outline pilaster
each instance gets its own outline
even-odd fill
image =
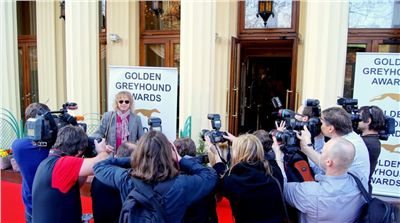
[[[64,20],[60,19],[59,16],[60,11],[58,7],[59,3],[54,1],[36,1],[37,19],[37,38],[38,60],[38,66],[39,102],[44,102],[48,105],[50,109],[57,109],[66,101],[65,82],[64,34]]]
[[[99,84],[99,27],[98,18],[99,14],[98,7],[98,1],[65,1],[65,12],[66,16],[65,20],[66,46],[66,80],[67,100],[78,103],[79,109],[75,112],[76,114],[99,113],[100,109]]]
[[[20,106],[19,78],[18,59],[17,27],[16,6],[16,1],[0,1],[0,62],[1,96],[0,107],[10,110],[17,118],[21,117]]]
[[[322,108],[330,107],[336,105],[337,96],[343,96],[343,91],[346,57],[348,25],[348,2],[344,1],[309,1],[305,2],[301,2],[300,30],[299,31],[301,38],[298,55],[299,60],[298,73],[298,80],[302,78],[301,86],[302,94],[302,99],[309,98],[316,98],[320,100]]]

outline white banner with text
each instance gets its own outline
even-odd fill
[[[400,121],[400,53],[357,53],[356,58],[356,63],[354,81],[354,91],[353,98],[358,100],[359,107],[375,105],[381,108],[387,116],[395,118],[395,133],[390,135],[387,141],[381,141],[381,151],[376,168],[372,177],[373,194],[400,197],[400,179],[399,175],[400,167],[400,129],[399,125]]]
[[[144,126],[145,131],[149,129],[148,122],[149,117],[157,117],[161,119],[162,131],[167,137],[171,141],[176,140],[177,113],[177,98],[178,76],[178,72],[177,68],[156,67],[110,66],[108,84],[108,110],[112,110],[112,105],[115,95],[121,91],[127,91],[131,93],[135,102],[135,113],[141,117],[143,128]]]

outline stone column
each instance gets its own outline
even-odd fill
[[[51,1],[36,1],[37,19],[37,38],[38,60],[38,70],[39,98],[39,102],[46,102],[50,109],[54,110],[59,108],[66,101],[65,76],[65,69],[64,26],[64,20],[59,18],[60,14],[59,2]]]
[[[196,142],[199,132],[204,128],[210,128],[209,120],[207,120],[207,114],[216,112],[213,106],[215,101],[214,93],[216,85],[214,78],[215,74],[214,68],[215,64],[215,44],[216,30],[215,17],[216,3],[211,1],[201,2],[181,1],[181,27],[180,42],[181,46],[180,57],[180,110],[179,115],[180,123],[179,125],[181,130],[187,117],[192,116],[192,137]]]
[[[302,91],[302,99],[309,98],[316,98],[320,100],[322,108],[330,107],[336,105],[337,96],[342,96],[343,92],[345,69],[347,44],[348,22],[348,2],[344,1],[309,1],[305,2],[301,2],[300,30],[299,31],[301,39],[299,46],[298,59],[298,86]]]
[[[180,100],[179,129],[182,129],[185,121],[187,117],[192,116],[192,138],[197,142],[199,132],[203,129],[211,129],[210,120],[207,119],[207,114],[212,113],[217,113],[221,115],[222,129],[225,131],[228,125],[227,120],[227,109],[229,88],[230,60],[230,52],[231,36],[236,36],[237,18],[237,1],[231,1],[221,2],[205,1],[199,2],[181,1],[181,38],[180,42],[181,46],[180,79]]]
[[[109,65],[134,66],[139,66],[139,36],[140,32],[139,15],[139,1],[107,1],[107,60]],[[112,42],[109,37],[110,34],[116,34],[122,39],[118,42]]]
[[[16,5],[16,1],[0,1],[0,62],[1,96],[0,107],[10,110],[18,120],[21,117],[20,106],[19,80],[18,57],[17,30]]]
[[[99,84],[99,27],[98,18],[99,14],[97,1],[65,1],[65,12],[66,16],[65,20],[66,44],[66,80],[67,100],[78,103],[79,108],[74,114],[99,113],[100,109]]]

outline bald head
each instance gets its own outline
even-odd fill
[[[336,137],[338,138],[333,138],[330,140],[325,144],[323,153],[321,157],[323,160],[321,161],[331,160],[332,162],[330,168],[332,168],[336,171],[340,172],[342,171],[346,171],[352,163],[354,159],[355,153],[355,149],[353,144],[347,140],[341,137]],[[329,168],[328,164],[327,166],[327,170]]]

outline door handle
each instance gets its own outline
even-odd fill
[[[297,106],[293,109],[296,110],[297,110],[299,106],[299,103],[300,93],[297,89],[295,95],[295,106]]]
[[[286,92],[286,101],[285,108],[287,109],[288,108],[289,98],[289,94],[293,92],[292,90],[287,89]]]

